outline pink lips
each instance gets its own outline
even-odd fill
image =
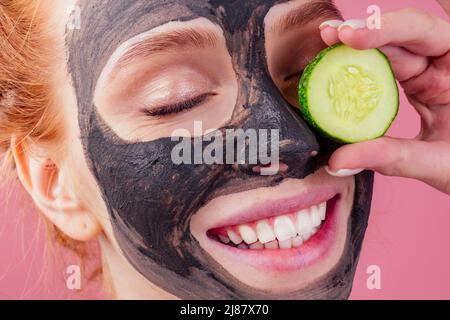
[[[305,208],[311,207],[313,205],[327,201],[337,195],[338,191],[337,189],[330,187],[326,188],[322,187],[314,190],[284,199],[268,200],[262,202],[248,209],[238,212],[233,216],[218,223],[210,228],[210,230],[229,226],[239,225],[263,219],[267,219],[276,216],[295,212]]]
[[[260,269],[270,272],[284,272],[295,271],[312,265],[328,255],[334,244],[338,230],[337,215],[336,213],[340,197],[335,190],[329,189],[327,190],[321,189],[320,192],[311,193],[282,201],[264,203],[245,212],[240,216],[223,221],[220,226],[213,229],[219,229],[225,226],[231,226],[287,213],[300,210],[321,202],[327,201],[327,217],[323,224],[317,233],[307,241],[303,243],[300,247],[288,249],[262,249],[260,250],[240,249],[227,245],[212,239],[211,240],[218,249],[224,250],[224,253],[233,256],[229,258],[239,259],[244,263],[254,267]]]

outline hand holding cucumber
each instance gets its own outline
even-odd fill
[[[383,137],[343,146],[334,153],[328,162],[329,172],[339,176],[355,174],[365,169],[377,171],[385,175],[393,175],[418,179],[450,195],[450,24],[441,18],[413,9],[383,14],[381,29],[368,30],[365,26],[364,21],[352,20],[344,23],[336,21],[325,22],[321,26],[321,36],[330,47],[340,42],[351,48],[360,50],[379,48],[389,59],[396,78],[402,87],[408,99],[421,117],[421,131],[415,139],[402,139]],[[377,82],[379,86],[372,87],[368,100],[375,99],[385,99],[381,95],[387,88],[392,91],[391,85],[382,79]],[[395,105],[388,94],[385,109],[386,120],[394,114]],[[345,63],[339,67],[338,84],[343,78],[344,67],[351,74],[362,70],[350,70]],[[380,79],[376,73],[369,70],[367,80],[357,79],[369,84],[369,80]],[[378,127],[382,135],[383,124],[374,124],[369,120],[365,125]],[[330,100],[332,108],[341,107],[340,101]],[[354,120],[363,121],[357,115],[353,115]],[[341,139],[337,137],[340,141],[354,142],[350,139]],[[368,140],[356,137],[355,141]],[[372,134],[380,136],[375,130]]]

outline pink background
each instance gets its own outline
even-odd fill
[[[354,283],[352,299],[450,299],[450,198],[420,182],[400,178],[384,177],[377,174],[376,179],[371,217]],[[0,299],[12,299],[35,298],[39,299],[60,298],[76,299],[96,297],[95,290],[83,283],[82,293],[68,290],[64,286],[65,266],[75,263],[74,257],[61,254],[56,257],[59,267],[53,265],[45,255],[46,242],[42,226],[37,225],[36,216],[26,198],[15,187],[8,187],[0,196]],[[448,19],[444,12],[434,0],[399,0],[395,1],[381,0],[335,0],[346,18],[366,18],[366,7],[373,4],[379,5],[383,12],[409,7],[419,8]],[[419,119],[403,95],[399,115],[388,135],[402,137],[414,137],[419,129]],[[368,290],[366,284],[367,276],[366,271],[369,265],[378,265],[381,270],[381,290]]]

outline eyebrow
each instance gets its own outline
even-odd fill
[[[124,67],[130,63],[134,59],[138,57],[143,58],[147,58],[155,54],[169,51],[175,49],[197,49],[212,48],[216,47],[219,42],[219,38],[216,32],[206,29],[185,28],[183,29],[171,31],[152,36],[131,46],[118,61],[116,66],[120,68]]]
[[[342,15],[335,5],[333,1],[329,0],[321,0],[308,3],[291,10],[283,15],[274,22],[270,28],[271,31],[275,31],[278,33],[282,33],[290,29],[297,27],[301,27],[311,22],[317,21],[318,19],[325,18],[337,18],[342,19]]]

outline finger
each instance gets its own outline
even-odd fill
[[[437,0],[437,1],[442,7],[447,14],[448,15],[450,16],[450,1],[448,0]]]
[[[331,46],[339,42],[340,42],[337,31],[337,29],[332,27],[326,27],[322,29],[320,33],[321,33],[322,40],[329,46]]]
[[[427,104],[437,106],[444,106],[448,108],[450,104],[450,85],[447,90],[442,92],[441,93],[434,96],[430,96],[428,93],[427,95],[428,100],[422,99],[422,101],[426,101]],[[421,98],[419,95],[419,99]]]
[[[394,73],[399,81],[404,81],[421,74],[421,73],[425,71],[428,65],[428,60],[426,57],[412,53],[400,47],[388,45],[380,48],[388,57],[391,61]],[[329,20],[322,23],[320,27],[321,31],[321,36],[323,40],[329,47],[339,42],[340,42],[337,28],[343,23],[338,20]]]
[[[417,77],[413,77],[401,83],[404,89],[406,94],[415,96],[418,100],[428,104],[449,104],[450,102],[449,96],[450,84],[450,52],[440,58],[433,60],[425,71]]]
[[[322,23],[319,27],[319,28],[321,32],[321,36],[323,40],[328,46],[332,46],[340,41],[338,35],[337,28],[344,22],[341,20],[327,20]]]
[[[379,48],[389,59],[391,63],[394,73],[396,77],[400,82],[408,80],[421,74],[427,69],[428,65],[428,60],[426,57],[417,55],[410,52],[400,47],[392,46],[385,46],[380,48]]]
[[[430,142],[383,137],[381,138],[361,143],[343,146],[334,153],[329,161],[329,171],[338,175],[341,172],[350,172],[356,169],[366,169],[376,171],[384,175],[393,176],[398,176],[418,179],[442,191],[450,194],[450,143],[446,142]]]
[[[338,27],[339,39],[344,43],[356,49],[365,49],[382,47],[388,45],[399,46],[419,55],[430,56],[440,56],[446,54],[450,47],[450,24],[438,17],[416,9],[405,9],[400,11],[387,13],[381,17],[381,29],[372,29],[356,24],[354,19],[349,23],[345,22]]]
[[[437,80],[435,85],[429,88],[430,89],[425,88],[424,90],[418,92],[414,95],[417,100],[429,106],[450,106],[450,86],[447,84],[446,89],[442,87],[441,81]],[[431,89],[436,87],[436,90]]]
[[[415,109],[419,115],[420,116],[421,126],[421,130],[416,138],[417,139],[426,139],[426,134],[427,136],[429,132],[432,132],[434,120],[435,119],[433,111],[425,104],[414,97],[409,95],[405,96],[409,102]]]

